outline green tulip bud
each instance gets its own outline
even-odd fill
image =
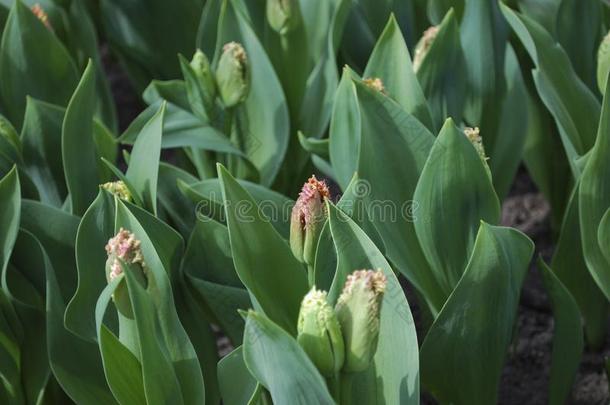
[[[342,367],[344,360],[344,345],[343,338],[339,324],[333,309],[327,301],[327,292],[316,290],[314,286],[304,298],[301,305],[298,321],[298,333],[297,340],[298,342],[321,373],[326,376],[334,376]]]
[[[137,266],[142,272],[136,276],[140,279],[145,280],[147,269],[143,256],[139,240],[136,239],[134,234],[120,227],[119,232],[112,238],[108,242],[105,248],[108,257],[106,263],[106,276],[108,283],[123,276],[124,270],[121,261],[127,263]],[[133,314],[126,283],[122,280],[113,293],[113,300],[118,310],[127,317],[132,318]]]
[[[267,0],[266,7],[266,13],[268,22],[272,29],[281,35],[284,35],[288,33],[298,26],[300,17],[300,10],[298,0]]]
[[[195,75],[204,98],[206,109],[210,110],[213,105],[216,94],[216,85],[209,61],[205,54],[201,50],[197,49],[190,63],[190,65]]]
[[[386,285],[386,278],[382,271],[364,270],[358,270],[349,275],[336,305],[335,311],[343,333],[346,352],[343,372],[360,372],[365,370],[369,367],[376,352],[380,325],[380,312],[382,300]]]
[[[598,50],[597,77],[598,87],[601,93],[604,94],[606,89],[606,85],[609,71],[610,71],[610,31],[604,38],[601,43]]]
[[[329,189],[324,181],[319,181],[313,175],[304,185],[293,208],[291,216],[290,245],[293,253],[298,260],[311,266],[314,264],[316,248],[321,231],[327,216],[325,201],[330,198]]]
[[[129,190],[123,181],[118,181],[114,182],[108,182],[101,185],[102,188],[115,195],[121,199],[125,201],[132,202],[133,200],[132,196]]]
[[[434,41],[438,32],[438,26],[432,26],[427,29],[424,33],[422,37],[417,44],[415,48],[413,63],[413,67],[415,72],[417,72],[426,56]]]
[[[386,94],[385,88],[383,83],[381,79],[376,77],[371,77],[373,78],[366,78],[362,81],[366,86],[376,91],[381,93]]]
[[[216,72],[216,79],[220,95],[223,102],[226,107],[232,107],[244,101],[248,96],[250,85],[250,71],[245,50],[241,45],[235,42],[231,42],[224,45],[223,50]]]

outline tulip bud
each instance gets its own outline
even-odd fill
[[[213,106],[214,99],[216,95],[216,86],[214,77],[207,57],[199,48],[195,53],[190,63],[190,65],[194,72],[203,95],[206,108],[209,109]]]
[[[378,92],[385,94],[385,90],[384,85],[381,79],[376,77],[372,78],[367,78],[363,80],[364,84],[368,87]]]
[[[432,26],[427,29],[424,33],[422,37],[417,44],[415,48],[413,64],[414,71],[417,72],[426,56],[434,41],[438,32],[438,26]]]
[[[480,132],[478,127],[470,128],[472,127],[465,127],[463,132],[467,138],[471,143],[482,161],[489,175],[491,176],[491,174],[487,161],[489,159],[486,155]]]
[[[121,261],[135,265],[141,270],[141,274],[138,274],[139,278],[144,280],[147,272],[147,267],[145,263],[140,245],[140,241],[136,239],[134,234],[120,227],[119,232],[112,238],[108,242],[105,248],[108,257],[106,263],[106,276],[108,283],[123,275],[124,271]],[[127,287],[124,282],[120,282],[113,294],[113,299],[117,308],[122,314],[131,318],[133,315]]]
[[[35,3],[31,8],[32,13],[43,23],[48,30],[53,31],[53,29],[51,25],[47,14],[44,10],[40,5],[41,4]]]
[[[386,278],[381,270],[358,270],[348,276],[343,290],[337,302],[335,310],[344,338],[346,352],[343,372],[360,372],[365,370],[369,367],[376,352],[380,325],[380,312],[382,300],[386,285]]]
[[[291,216],[290,245],[293,253],[298,260],[311,266],[314,262],[317,243],[325,220],[327,216],[325,200],[330,198],[329,189],[324,181],[319,181],[313,175],[304,185],[293,208]]]
[[[115,195],[121,199],[128,202],[132,202],[133,200],[132,196],[129,190],[123,181],[118,181],[114,182],[108,182],[101,185],[102,188]]]
[[[266,7],[266,13],[268,22],[272,29],[281,35],[285,35],[294,29],[299,23],[300,10],[298,0],[267,0]]]
[[[250,85],[250,73],[246,53],[242,45],[235,42],[231,42],[224,45],[223,50],[216,72],[216,79],[220,95],[223,102],[226,107],[232,107],[244,101],[248,96]]]
[[[314,286],[304,298],[301,305],[297,326],[298,332],[297,340],[298,342],[321,373],[326,376],[334,376],[341,368],[344,361],[344,343],[339,323],[333,310],[327,301],[327,292],[316,290]]]

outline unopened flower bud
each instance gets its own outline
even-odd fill
[[[299,24],[300,10],[298,0],[267,0],[266,5],[266,13],[268,22],[272,29],[281,35],[285,35],[294,29]]]
[[[602,94],[605,94],[607,80],[610,69],[610,32],[603,38],[598,50],[597,73],[597,80],[599,89]]]
[[[143,256],[139,240],[136,239],[134,234],[120,227],[119,232],[112,238],[108,242],[105,248],[108,257],[106,263],[106,276],[108,283],[123,275],[124,271],[121,261],[130,264],[135,265],[141,270],[141,274],[135,276],[142,279],[146,276],[147,268]],[[124,282],[121,282],[114,292],[113,299],[118,310],[126,316],[132,318],[132,311],[127,288]]]
[[[372,77],[374,78],[365,78],[363,81],[366,86],[378,92],[383,93],[385,94],[385,90],[384,85],[381,79],[376,77]]]
[[[473,146],[483,163],[489,175],[491,176],[491,172],[487,162],[489,158],[486,155],[482,139],[480,132],[478,127],[470,128],[472,127],[464,127],[464,134]]]
[[[116,181],[114,182],[108,182],[101,185],[101,187],[116,196],[125,201],[132,202],[133,200],[132,196],[129,190],[123,181]]]
[[[216,86],[215,81],[208,58],[206,56],[199,48],[195,53],[190,63],[190,65],[197,79],[199,87],[201,88],[206,108],[210,108],[213,104],[216,93]]]
[[[223,50],[216,72],[216,79],[220,95],[223,102],[226,107],[232,107],[244,101],[248,96],[250,85],[250,74],[246,52],[242,46],[235,42],[231,42],[224,45]]]
[[[343,365],[344,359],[344,345],[343,338],[339,324],[334,311],[327,301],[327,292],[316,290],[315,286],[304,298],[302,302],[299,315],[297,328],[298,332],[297,340],[298,342],[321,373],[326,376],[333,376],[340,370]]]
[[[325,201],[330,198],[330,193],[325,181],[319,181],[313,175],[304,185],[293,208],[291,216],[290,245],[293,253],[298,260],[309,265],[313,265],[318,240],[327,215]]]
[[[383,296],[386,286],[386,278],[381,270],[358,270],[349,275],[336,305],[335,311],[343,333],[346,353],[343,371],[348,372],[360,372],[366,370],[370,365],[377,349],[377,345],[380,326],[380,313]]]
[[[421,65],[433,43],[439,30],[437,26],[431,26],[424,32],[422,37],[417,44],[415,48],[413,63],[413,67],[415,72],[417,72],[421,66]]]
[[[48,30],[53,31],[53,29],[51,25],[47,14],[44,10],[40,5],[41,4],[35,3],[31,8],[32,13],[43,23]]]

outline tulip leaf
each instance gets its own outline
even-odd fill
[[[523,234],[513,229],[492,226],[482,222],[477,237],[470,261],[460,280],[435,320],[424,341],[420,351],[422,383],[440,403],[489,404],[497,402],[497,392],[505,356],[513,334],[513,328],[521,287],[533,250],[533,243]],[[481,349],[485,348],[484,356]]]
[[[610,163],[607,158],[610,152],[610,93],[606,92],[603,101],[603,108],[601,116],[595,145],[590,153],[581,177],[579,192],[579,199],[580,219],[583,251],[586,264],[594,279],[609,300],[610,298],[610,262],[604,255],[598,242],[598,229],[603,216],[610,206],[610,179],[607,175],[610,171]],[[606,86],[610,86],[610,82]]]
[[[44,25],[21,0],[17,0],[13,4],[2,37],[0,48],[0,75],[3,79],[0,85],[0,96],[8,118],[20,129],[26,104],[26,96],[32,97],[63,106],[67,105],[78,82],[78,71],[67,50],[56,35],[48,29]]]
[[[335,404],[327,389],[325,381],[306,354],[294,338],[282,328],[265,316],[251,310],[247,315],[243,349],[244,361],[250,372],[262,385],[270,391],[273,403],[287,403],[303,405],[312,404]]]
[[[95,198],[99,181],[97,169],[97,154],[93,136],[93,117],[95,109],[95,71],[90,60],[81,79],[67,107],[62,130],[62,154],[66,184],[70,197],[72,212],[76,215],[82,215],[90,204]]]
[[[296,323],[301,301],[308,288],[306,273],[304,267],[293,255],[287,243],[268,221],[251,195],[219,164],[218,173],[221,184],[231,247],[235,268],[239,277],[248,290],[255,298],[266,315],[291,334],[296,334]]]
[[[238,179],[237,181],[253,198],[257,204],[261,204],[260,208],[262,212],[268,217],[269,221],[280,235],[286,239],[289,237],[290,221],[290,215],[294,202],[283,195],[258,184],[247,181]],[[197,215],[211,218],[219,222],[225,222],[221,184],[220,179],[208,179],[190,184],[186,184],[182,181],[178,181],[178,186],[187,197],[195,204],[197,204]]]
[[[549,404],[554,405],[564,404],[569,397],[580,362],[584,347],[584,340],[582,330],[581,317],[578,306],[569,291],[555,275],[551,269],[540,259],[538,261],[547,293],[550,299],[555,320],[554,325],[554,332],[549,389]]]
[[[497,224],[500,216],[500,206],[485,164],[466,136],[448,119],[441,130],[431,151],[414,193],[413,199],[418,205],[414,227],[423,252],[439,285],[447,297],[460,279],[470,257],[481,220]]]
[[[100,190],[97,197],[82,217],[77,231],[75,247],[78,273],[78,285],[75,293],[67,307],[65,317],[65,323],[67,328],[84,339],[95,341],[97,337],[95,321],[95,308],[98,297],[106,284],[106,277],[104,272],[107,255],[103,248],[114,235],[115,210],[114,197],[104,190]]]
[[[159,178],[157,195],[161,210],[165,214],[163,217],[167,222],[180,232],[183,238],[187,238],[195,223],[196,211],[195,205],[183,194],[178,186],[178,181],[189,183],[195,183],[198,179],[189,173],[177,167],[167,163],[161,162],[159,169]]]
[[[575,165],[575,159],[585,154],[594,144],[600,108],[599,103],[594,95],[578,77],[566,53],[563,49],[540,24],[526,16],[518,14],[503,4],[500,4],[501,9],[508,22],[521,41],[537,67],[534,73],[534,79],[540,97],[553,116],[558,127],[566,153],[574,174],[578,177],[579,171]]]
[[[144,207],[156,215],[157,207],[157,187],[161,144],[165,106],[163,103],[158,111],[147,123],[142,129],[135,142],[130,157],[128,169],[125,176],[134,187],[136,193],[144,204]]]
[[[3,288],[5,285],[7,265],[18,233],[20,220],[21,200],[20,185],[16,167],[13,168],[4,178],[0,179],[0,272]]]
[[[220,388],[224,404],[229,405],[240,405],[247,404],[253,396],[257,388],[257,383],[248,370],[244,361],[243,354],[243,347],[239,346],[218,362],[218,372]]]
[[[47,342],[49,353],[49,359],[52,370],[59,383],[69,396],[77,403],[103,403],[112,404],[116,402],[109,389],[104,376],[100,354],[97,344],[80,339],[65,328],[64,323],[65,304],[59,287],[63,281],[60,274],[55,272],[54,267],[45,255],[45,263],[47,282],[46,302]]]
[[[581,229],[579,221],[579,184],[577,184],[570,198],[557,243],[551,266],[555,275],[570,293],[576,302],[582,315],[588,345],[594,348],[600,347],[605,339],[607,327],[608,305],[606,297],[597,285],[587,267],[583,254],[583,248],[581,240]],[[604,229],[604,221],[602,220],[599,229]]]
[[[126,271],[129,293],[132,303],[138,299],[138,308],[134,307],[136,320],[140,345],[144,344],[146,333],[155,336],[156,344],[147,341],[148,349],[140,348],[144,350],[151,350],[151,363],[146,363],[141,357],[145,388],[149,399],[149,391],[156,388],[147,385],[147,373],[155,374],[155,366],[153,357],[165,357],[170,364],[179,384],[182,399],[189,403],[202,402],[204,397],[201,371],[195,351],[178,317],[170,283],[177,266],[176,259],[182,253],[181,238],[177,233],[145,211],[132,205],[128,207],[124,202],[116,199],[117,207],[115,233],[121,227],[132,232],[141,243],[141,248],[147,267],[148,288],[144,290],[137,280],[130,280],[130,275]],[[162,348],[162,352],[156,352],[157,348]]]
[[[246,310],[251,306],[248,292],[243,286],[234,269],[228,230],[225,226],[211,219],[205,219],[200,217],[194,227],[182,263],[183,270],[188,282],[193,288],[195,294],[204,301],[218,323],[234,344],[238,344],[242,341],[244,324],[243,318],[238,314],[238,310]]]
[[[397,22],[395,16],[392,14],[370,57],[363,75],[364,78],[380,78],[389,96],[395,100],[409,113],[415,117],[431,131],[435,128],[430,110],[423,92],[413,68],[408,49]]]
[[[438,31],[434,40],[430,46],[417,71],[417,76],[429,104],[436,127],[440,126],[446,117],[451,117],[457,122],[461,121],[463,110],[465,90],[465,59],[460,41],[460,34],[457,19],[454,12],[451,8],[438,26]]]

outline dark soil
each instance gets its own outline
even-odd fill
[[[499,405],[535,405],[548,403],[548,382],[551,358],[553,334],[553,317],[537,266],[533,262],[524,283],[517,318],[517,334],[509,350],[502,376],[499,392]],[[554,250],[549,221],[550,207],[537,189],[524,169],[520,169],[510,192],[503,204],[502,224],[517,228],[528,235],[536,243],[536,258],[539,254],[549,263]],[[575,380],[569,404],[578,405],[608,404],[610,400],[607,378],[604,369],[604,358],[610,355],[610,337],[601,352],[591,352],[587,350],[583,356],[580,368]],[[143,103],[135,92],[117,61],[113,59],[106,47],[102,47],[105,68],[117,106],[120,129],[124,130],[143,108]],[[416,303],[416,299],[409,286],[405,284],[405,288],[417,326],[425,324]],[[221,355],[227,354],[231,349],[228,339],[220,337],[218,342]],[[434,400],[424,393],[422,397],[422,404],[435,404]]]

